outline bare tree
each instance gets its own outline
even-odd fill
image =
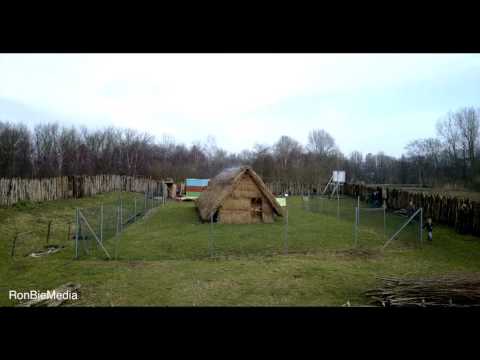
[[[474,169],[475,159],[475,152],[477,145],[478,141],[479,129],[479,121],[478,114],[473,107],[467,107],[459,110],[456,114],[456,125],[458,126],[461,138],[464,161],[468,162],[470,169]]]
[[[335,141],[331,135],[327,132],[322,129],[320,130],[313,130],[309,132],[308,138],[308,142],[307,149],[311,152],[322,156],[326,156],[330,155],[337,150],[336,146]]]
[[[274,154],[277,159],[282,170],[286,171],[293,161],[297,160],[299,155],[302,151],[302,147],[299,142],[292,138],[287,136],[282,136],[277,142],[274,146]]]
[[[446,157],[445,161],[448,168],[451,174],[456,174],[460,168],[461,148],[461,137],[460,132],[456,124],[455,116],[453,112],[449,112],[444,119],[440,119],[437,123],[437,133],[442,143],[443,147]]]
[[[204,142],[195,142],[188,146],[176,142],[172,136],[164,135],[157,142],[153,136],[130,129],[109,128],[94,130],[73,127],[67,128],[54,123],[40,124],[31,131],[23,125],[0,123],[0,177],[29,176],[40,177],[62,175],[100,174],[104,173],[154,176],[160,178],[172,177],[177,180],[189,177],[213,177],[225,167],[242,164],[249,164],[267,181],[301,182],[313,184],[326,183],[333,169],[346,169],[348,180],[382,183],[399,183],[414,182],[433,185],[453,181],[460,181],[469,186],[480,183],[480,175],[476,181],[475,173],[480,173],[480,142],[478,137],[480,110],[467,107],[448,114],[437,122],[437,138],[417,139],[407,145],[405,153],[398,160],[381,152],[375,155],[368,153],[365,157],[359,152],[352,152],[348,159],[343,156],[331,135],[324,130],[313,130],[309,133],[308,142],[305,148],[297,141],[288,136],[283,136],[273,144],[256,144],[253,148],[237,153],[230,153],[218,146],[213,136],[209,136]]]
[[[34,166],[36,175],[42,177],[49,177],[61,174],[61,170],[59,158],[60,151],[59,144],[59,125],[56,123],[48,123],[46,124],[41,124],[36,126],[34,132]]]
[[[4,123],[0,122],[0,176],[10,177],[17,176],[30,176],[32,171],[31,164],[31,135],[27,128],[23,125],[15,125],[8,123]]]
[[[363,155],[361,152],[357,151],[353,151],[350,155],[349,161],[350,167],[350,177],[352,181],[356,181],[362,178],[362,171]]]

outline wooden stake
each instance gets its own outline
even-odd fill
[[[11,257],[14,257],[15,255],[16,244],[18,235],[18,233],[16,232],[12,242]]]
[[[47,233],[46,240],[46,244],[48,245],[50,237],[51,229],[52,220],[51,219],[48,223]]]
[[[67,244],[70,239],[71,228],[71,224],[72,223],[68,222],[67,237]]]

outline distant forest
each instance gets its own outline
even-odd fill
[[[288,136],[283,136],[273,144],[257,144],[253,149],[231,154],[217,146],[214,137],[209,137],[205,142],[196,142],[189,146],[179,143],[167,136],[157,139],[148,134],[129,129],[107,128],[93,131],[86,128],[65,127],[55,123],[45,123],[35,126],[32,130],[24,125],[0,121],[0,177],[46,177],[72,175],[110,174],[151,176],[155,178],[171,177],[178,181],[188,177],[210,178],[226,167],[243,164],[251,165],[267,182],[272,181],[312,183],[327,182],[333,169],[345,169],[347,174],[347,181],[354,182],[400,184],[421,184],[425,186],[462,186],[480,190],[480,154],[479,131],[480,109],[466,107],[447,114],[437,122],[437,136],[433,138],[419,138],[405,145],[405,153],[399,158],[388,156],[382,152],[374,154],[355,151],[349,154],[343,154],[330,134],[322,129],[310,130],[307,144],[303,144]]]

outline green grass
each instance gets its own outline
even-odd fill
[[[436,275],[454,272],[480,272],[480,242],[478,238],[458,235],[450,228],[434,226],[434,244],[424,244],[423,248],[413,247],[411,239],[401,239],[381,253],[383,220],[377,217],[365,218],[358,240],[358,246],[366,251],[353,251],[353,212],[347,211],[347,199],[338,220],[335,211],[307,212],[303,207],[301,198],[289,197],[288,255],[284,255],[284,222],[280,217],[274,224],[242,225],[213,224],[213,259],[209,255],[209,238],[212,225],[200,223],[193,202],[171,202],[128,227],[118,240],[118,260],[104,261],[99,256],[74,260],[73,241],[67,240],[59,229],[50,242],[61,243],[66,247],[60,252],[42,258],[10,257],[10,248],[14,225],[25,230],[34,229],[36,236],[31,239],[37,248],[44,245],[45,224],[52,218],[58,223],[73,220],[75,206],[86,207],[115,202],[118,194],[107,194],[91,198],[57,201],[40,204],[24,204],[12,209],[0,209],[0,306],[15,305],[8,297],[8,290],[52,289],[66,282],[79,282],[82,286],[80,300],[72,304],[85,306],[152,305],[168,306],[183,305],[195,306],[200,305],[252,305],[256,306],[285,305],[309,306],[314,305],[339,306],[349,300],[352,305],[365,305],[369,302],[361,293],[377,283],[376,276],[417,276]],[[395,227],[394,218],[389,217],[388,233]]]

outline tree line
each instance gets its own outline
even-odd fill
[[[306,145],[288,136],[281,136],[274,144],[257,144],[251,149],[236,153],[230,153],[216,145],[215,138],[210,136],[203,142],[199,141],[187,146],[166,135],[158,139],[151,135],[130,129],[107,128],[95,130],[62,126],[57,123],[40,124],[31,129],[24,125],[0,121],[0,177],[31,177],[35,178],[74,175],[115,174],[134,176],[151,176],[155,178],[171,177],[178,181],[188,177],[210,178],[226,167],[244,164],[250,165],[267,181],[276,181],[310,183],[326,182],[334,169],[344,169],[347,173],[347,180],[353,182],[403,184],[416,184],[435,186],[447,184],[480,188],[479,166],[480,153],[479,134],[480,108],[467,107],[448,113],[437,122],[437,137],[416,139],[406,145],[404,154],[399,159],[380,152],[376,154],[354,151],[347,155],[343,154],[330,134],[325,129],[315,129],[310,131]]]

